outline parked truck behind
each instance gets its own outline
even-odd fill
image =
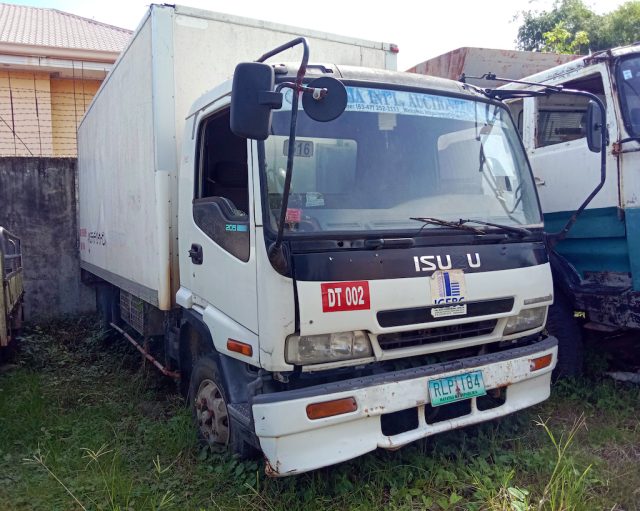
[[[24,290],[21,241],[18,237],[0,226],[0,279],[2,286],[0,293],[0,359],[15,347],[17,336],[22,325]]]
[[[347,460],[380,447],[393,449],[433,434],[505,415],[547,399],[557,351],[555,338],[541,334],[553,290],[535,185],[517,130],[504,105],[461,83],[393,71],[394,47],[173,6],[153,6],[90,106],[78,130],[81,264],[87,280],[96,284],[104,319],[129,337],[160,369],[181,382],[203,441],[225,445],[242,456],[261,449],[271,475],[295,474]]]
[[[640,152],[640,46],[633,45],[595,53],[524,78],[525,82],[541,83],[543,87],[587,92],[596,96],[606,107],[606,117],[599,122],[611,144],[603,146],[603,155],[589,151],[590,97],[552,93],[509,102],[513,115],[518,119],[524,142],[531,163],[543,210],[546,230],[551,233],[559,232],[572,217],[576,218],[574,227],[552,247],[551,260],[554,277],[556,302],[551,310],[549,326],[567,351],[566,373],[580,372],[582,360],[582,326],[594,331],[608,333],[640,328],[640,182],[637,170]],[[501,87],[506,90],[543,90],[539,85],[509,84]],[[589,201],[582,212],[581,207],[587,197]]]

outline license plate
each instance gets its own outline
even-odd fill
[[[458,375],[432,380],[428,382],[428,388],[432,406],[437,406],[463,400],[485,395],[486,391],[481,370]]]

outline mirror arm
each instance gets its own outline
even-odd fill
[[[579,217],[588,205],[604,186],[606,179],[606,149],[609,142],[608,132],[606,124],[606,108],[602,100],[596,95],[590,92],[572,89],[567,89],[557,86],[549,86],[539,83],[497,78],[493,75],[482,75],[484,79],[509,82],[541,87],[541,90],[493,89],[483,89],[484,93],[489,97],[500,100],[529,97],[547,96],[553,94],[562,94],[586,97],[598,105],[603,122],[600,128],[601,134],[600,169],[600,182],[572,215],[562,229],[555,233],[546,235],[550,249],[565,238]]]
[[[284,88],[289,88],[294,90],[297,88],[300,92],[307,93],[312,93],[314,100],[320,100],[327,96],[328,90],[325,88],[318,88],[310,87],[303,85],[298,86],[295,82],[282,82],[276,86],[276,93],[278,93]]]
[[[606,108],[603,102],[597,95],[584,91],[569,89],[564,89],[558,92],[562,94],[571,94],[586,97],[595,102],[599,107],[601,114],[602,124],[600,128],[601,141],[600,162],[600,181],[594,189],[579,207],[571,216],[563,228],[558,232],[547,236],[550,248],[552,248],[565,238],[579,217],[588,205],[604,186],[606,179],[606,152],[609,141],[606,118]]]
[[[267,59],[283,51],[299,44],[303,44],[303,56],[294,84],[280,84],[283,86],[290,86],[293,90],[292,105],[287,163],[283,193],[276,240],[270,247],[268,256],[274,268],[280,273],[284,275],[288,274],[289,270],[288,265],[288,259],[285,255],[282,248],[283,233],[288,207],[289,194],[291,185],[292,172],[295,149],[295,136],[297,125],[297,120],[299,100],[299,94],[303,89],[302,82],[306,73],[309,56],[309,48],[306,38],[302,37],[293,40],[270,51],[259,58],[257,62],[263,62]],[[282,88],[280,85],[277,90]]]

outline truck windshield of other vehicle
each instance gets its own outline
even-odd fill
[[[505,108],[496,104],[455,97],[405,91],[347,86],[349,100],[346,111],[334,121],[323,123],[313,121],[301,110],[298,118],[295,158],[285,231],[289,233],[317,231],[373,231],[437,229],[437,225],[422,226],[410,217],[434,217],[452,221],[467,218],[507,225],[540,226],[541,219],[531,174],[513,123]],[[284,183],[288,144],[291,92],[282,110],[274,112],[271,136],[264,142],[263,169],[268,197],[270,224],[276,230]]]
[[[627,130],[632,137],[640,137],[640,58],[639,56],[622,59],[618,65],[617,74],[617,82],[620,95],[621,108],[624,121]]]

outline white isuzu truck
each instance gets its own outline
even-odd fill
[[[85,281],[95,283],[104,319],[126,335],[160,370],[181,381],[203,440],[225,445],[242,456],[261,449],[270,475],[295,474],[347,460],[380,447],[393,449],[436,433],[503,416],[547,399],[557,354],[557,340],[542,333],[553,289],[536,189],[523,147],[507,108],[472,87],[448,80],[395,72],[395,47],[174,6],[152,6],[89,108],[79,128],[80,251]]]

